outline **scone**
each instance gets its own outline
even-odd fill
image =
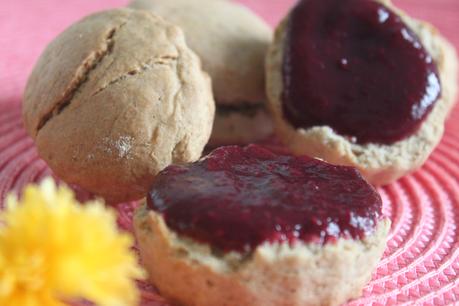
[[[194,164],[168,167],[158,175],[148,195],[146,204],[139,208],[134,217],[135,230],[143,263],[149,273],[150,280],[160,290],[161,294],[180,305],[207,306],[221,305],[236,306],[282,306],[337,305],[360,295],[362,288],[368,281],[383,252],[390,222],[382,214],[382,201],[376,190],[364,180],[355,168],[331,165],[316,159],[275,154],[262,147],[251,145],[244,148],[233,146],[220,148]]]
[[[332,163],[357,167],[370,183],[377,185],[387,184],[416,169],[423,164],[441,139],[444,129],[444,123],[456,100],[457,82],[457,58],[454,48],[435,28],[424,22],[413,19],[392,5],[390,1],[356,0],[303,0],[298,3],[277,29],[266,63],[267,81],[267,91],[277,133],[282,140],[295,153],[318,157]]]
[[[264,61],[267,51],[272,39],[272,31],[266,23],[242,5],[226,0],[133,0],[129,7],[149,10],[182,28],[191,49],[195,51],[202,60],[204,70],[209,73],[212,79],[214,95],[217,105],[215,122],[210,142],[211,146],[227,144],[245,144],[264,139],[272,134],[272,122],[266,107],[264,72]]]
[[[199,159],[211,132],[215,108],[209,77],[202,69],[198,57],[187,47],[183,33],[179,28],[148,12],[126,9],[117,9],[91,15],[71,26],[50,43],[38,61],[28,81],[23,104],[23,118],[26,129],[35,142],[40,155],[60,178],[70,184],[76,184],[112,202],[134,200],[144,196],[157,173],[170,164],[194,161]]]

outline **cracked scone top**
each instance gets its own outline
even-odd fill
[[[215,146],[227,144],[245,144],[261,140],[272,134],[272,122],[266,107],[264,62],[265,56],[272,39],[272,30],[261,18],[242,5],[234,1],[222,0],[132,0],[129,6],[132,8],[149,10],[182,28],[185,34],[188,45],[201,58],[204,70],[211,76],[214,95],[216,102],[216,115],[210,145]]]
[[[157,172],[172,163],[188,162],[198,159],[210,135],[215,109],[209,77],[202,71],[199,59],[186,45],[183,31],[151,13],[126,9],[117,9],[91,15],[71,26],[50,43],[38,61],[28,81],[24,96],[23,117],[26,129],[35,142],[40,155],[58,176],[68,183],[76,184],[112,202],[117,202],[138,199],[144,195]]]

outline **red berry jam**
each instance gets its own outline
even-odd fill
[[[441,95],[441,85],[436,65],[416,35],[397,15],[384,5],[372,0],[303,0],[298,3],[291,13],[287,31],[283,62],[283,110],[285,118],[296,128],[309,128],[315,126],[330,126],[336,132],[361,144],[370,143],[391,144],[415,133],[430,112]]]
[[[170,166],[159,174],[147,198],[148,208],[162,214],[168,227],[182,235],[211,245],[213,249],[225,252],[232,251],[246,252],[265,242],[287,242],[292,244],[299,240],[321,244],[336,241],[338,237],[359,239],[374,231],[376,223],[381,217],[382,201],[376,190],[365,181],[356,169],[350,167],[336,166],[308,157],[297,157],[276,154],[260,146],[252,145],[242,148],[237,146],[221,147],[199,161],[191,164]]]

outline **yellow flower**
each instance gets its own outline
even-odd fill
[[[130,249],[133,245],[133,239],[127,234],[121,233],[117,230],[115,213],[105,207],[102,202],[94,201],[80,205],[67,187],[57,187],[51,179],[47,179],[39,186],[27,186],[21,200],[11,195],[7,198],[5,210],[0,215],[0,306],[62,306],[67,301],[84,298],[99,305],[116,306],[133,305],[138,302],[138,292],[134,279],[144,278],[144,272],[138,265],[136,257]]]

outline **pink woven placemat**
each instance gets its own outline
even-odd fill
[[[459,109],[457,107],[449,120],[443,141],[423,168],[393,184],[379,190],[384,200],[384,210],[393,222],[386,252],[375,273],[371,282],[366,286],[362,297],[349,303],[349,305],[389,305],[400,304],[451,305],[459,302]],[[98,10],[125,5],[127,0],[75,0],[71,1],[49,0],[2,0],[0,7],[0,206],[8,191],[19,191],[26,184],[52,174],[45,163],[39,159],[32,142],[23,129],[20,116],[21,95],[28,75],[39,54],[51,39],[70,24],[85,15]],[[431,21],[459,47],[459,0],[400,0],[395,2],[414,15]],[[293,2],[292,0],[240,0],[274,25],[280,20]],[[141,283],[143,305],[168,305],[149,284]],[[118,205],[120,227],[131,231],[131,219],[134,203]],[[85,197],[84,192],[79,192],[80,197]]]

